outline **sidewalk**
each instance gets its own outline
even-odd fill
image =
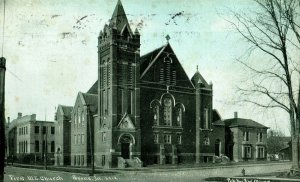
[[[210,163],[190,164],[168,165],[153,165],[140,168],[126,168],[122,169],[116,168],[112,168],[108,169],[99,167],[95,167],[95,173],[100,174],[102,173],[107,175],[108,174],[112,174],[130,172],[135,172],[150,173],[154,172],[177,171],[183,171],[201,169],[205,169],[228,168],[234,167],[255,166],[262,166],[272,164],[277,164],[290,163],[290,161],[284,161],[280,162],[276,161],[269,162],[271,161],[262,161],[258,162],[242,162],[220,163]],[[78,173],[82,173],[87,174],[91,172],[91,168],[89,167],[67,166],[55,166],[51,165],[51,166],[48,165],[46,170],[61,171]],[[26,164],[14,163],[13,167],[31,168],[40,169],[44,169],[44,165],[30,165]]]

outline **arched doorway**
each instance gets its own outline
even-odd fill
[[[121,157],[123,157],[125,159],[129,159],[131,158],[130,153],[131,155],[132,145],[134,142],[133,138],[132,136],[128,134],[123,134],[125,135],[121,135],[119,139],[119,144],[121,144]]]
[[[216,156],[220,156],[220,146],[221,148],[220,144],[221,146],[220,141],[219,139],[216,139],[215,144],[215,154]]]

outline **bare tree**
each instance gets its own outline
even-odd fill
[[[244,82],[244,86],[238,86],[238,90],[241,95],[242,101],[267,109],[276,108],[282,109],[289,114],[290,124],[290,128],[292,140],[293,168],[299,168],[299,126],[300,112],[299,103],[300,99],[298,94],[300,92],[296,85],[300,82],[299,72],[300,58],[300,21],[299,17],[300,13],[300,4],[298,0],[252,0],[257,5],[257,9],[253,10],[251,14],[236,12],[232,12],[234,20],[228,20],[234,28],[250,46],[247,51],[247,55],[257,60],[250,62],[254,59],[246,59],[242,57],[237,59],[250,73],[250,79]],[[299,98],[298,107],[296,101],[297,96]]]

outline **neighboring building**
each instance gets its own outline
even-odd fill
[[[56,145],[55,154],[55,165],[61,166],[62,165],[70,165],[71,157],[70,159],[71,145],[71,113],[74,107],[68,106],[59,105],[56,112],[55,121],[56,119],[55,127],[56,131],[54,132],[56,133],[55,140]]]
[[[55,131],[54,122],[46,121],[42,121],[36,120],[36,115],[34,114],[30,115],[22,116],[22,113],[18,113],[18,118],[13,120],[11,123],[8,136],[9,146],[10,155],[13,155],[22,160],[27,157],[28,162],[33,162],[42,158],[46,155],[50,159],[54,157],[55,147]]]
[[[94,118],[97,113],[98,99],[97,95],[84,93],[79,92],[77,96],[73,111],[72,110],[71,116],[72,120],[71,125],[71,165],[76,166],[87,166],[91,164],[91,146],[93,146],[94,138],[94,124],[95,120]]]
[[[239,114],[235,113],[235,117],[231,119],[221,120],[215,123],[225,123],[225,143],[226,147],[225,154],[232,160],[236,162],[241,161],[267,160],[266,146],[267,140],[267,129],[269,128],[261,124],[250,119],[237,118]]]

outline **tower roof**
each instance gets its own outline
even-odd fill
[[[206,81],[203,77],[198,70],[197,70],[195,74],[193,76],[191,80],[194,85],[197,86],[195,85],[201,83],[202,84],[206,87],[208,87],[208,83]]]
[[[118,0],[118,2],[113,13],[112,17],[110,21],[110,25],[114,28],[116,28],[120,33],[123,30],[124,26],[128,25],[129,31],[132,33],[128,23],[127,17],[124,10],[123,6],[120,0]]]

